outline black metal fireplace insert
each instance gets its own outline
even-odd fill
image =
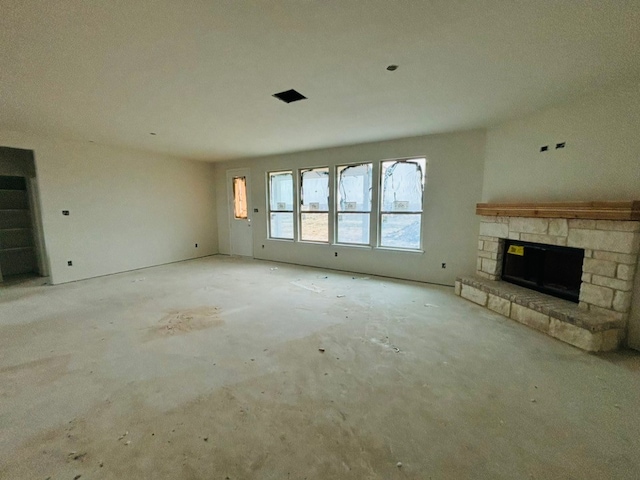
[[[502,274],[502,280],[578,303],[582,273],[582,266],[584,258],[584,249],[541,244],[505,239]]]

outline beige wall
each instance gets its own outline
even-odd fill
[[[620,87],[559,106],[547,109],[526,118],[509,122],[488,131],[482,200],[491,202],[522,201],[563,201],[634,200],[640,199],[640,101],[640,83]],[[566,149],[555,150],[555,143],[566,141]],[[544,153],[538,152],[541,145],[550,145],[551,151]]]
[[[59,283],[130,270],[217,253],[217,239],[214,182],[214,167],[209,164],[88,143],[73,142],[43,138],[15,132],[0,131],[0,145],[34,150],[45,245],[52,282]],[[70,210],[70,216],[62,216],[62,210]],[[68,259],[73,261],[73,267],[66,266]]]
[[[252,178],[252,204],[250,210],[258,207],[259,213],[253,215],[254,258],[289,262],[322,267],[453,285],[456,275],[472,273],[475,269],[475,254],[479,221],[475,214],[475,205],[481,198],[485,131],[471,131],[452,134],[425,136],[328,149],[310,151],[217,164],[218,221],[220,253],[229,253],[229,231],[225,181],[225,170],[249,166]],[[380,160],[424,155],[428,161],[423,220],[423,253],[403,252],[388,250],[271,240],[267,239],[266,190],[266,172],[271,171],[316,166],[332,166],[348,163]],[[443,262],[447,263],[447,269],[440,268]]]

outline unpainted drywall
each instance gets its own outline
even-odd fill
[[[621,86],[581,98],[570,103],[547,109],[531,116],[506,123],[488,131],[484,175],[483,200],[489,202],[633,200],[640,199],[640,103],[640,83]],[[566,142],[565,149],[555,149],[556,143]],[[540,153],[540,146],[549,145],[549,151]]]
[[[216,165],[219,244],[221,253],[229,253],[228,203],[226,198],[225,171],[232,168],[249,167],[251,172],[253,240],[255,258],[272,260],[452,285],[457,275],[472,273],[475,269],[478,227],[478,218],[475,214],[475,205],[481,198],[485,133],[481,130],[460,133],[425,136],[289,154],[221,163]],[[402,158],[424,155],[428,160],[423,219],[423,249],[421,253],[383,249],[273,240],[267,239],[267,172],[308,167],[333,166],[361,162],[375,162],[386,159]],[[441,263],[447,263],[447,269],[441,269]],[[259,213],[253,213],[255,207]]]
[[[41,207],[42,224],[52,283],[61,283],[214,254],[217,250],[214,167],[210,164],[95,144],[46,138],[10,131],[0,131],[0,145],[34,150]],[[62,214],[63,209],[69,211],[68,217]]]

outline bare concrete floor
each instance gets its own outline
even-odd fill
[[[592,356],[454,296],[451,288],[222,256],[202,259],[58,286],[27,282],[0,289],[0,479],[492,479],[640,479],[640,360],[634,353]]]

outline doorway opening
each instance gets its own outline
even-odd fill
[[[15,283],[36,276],[46,276],[48,273],[45,266],[40,215],[35,174],[35,165],[32,151],[5,147],[0,147],[0,282]]]

